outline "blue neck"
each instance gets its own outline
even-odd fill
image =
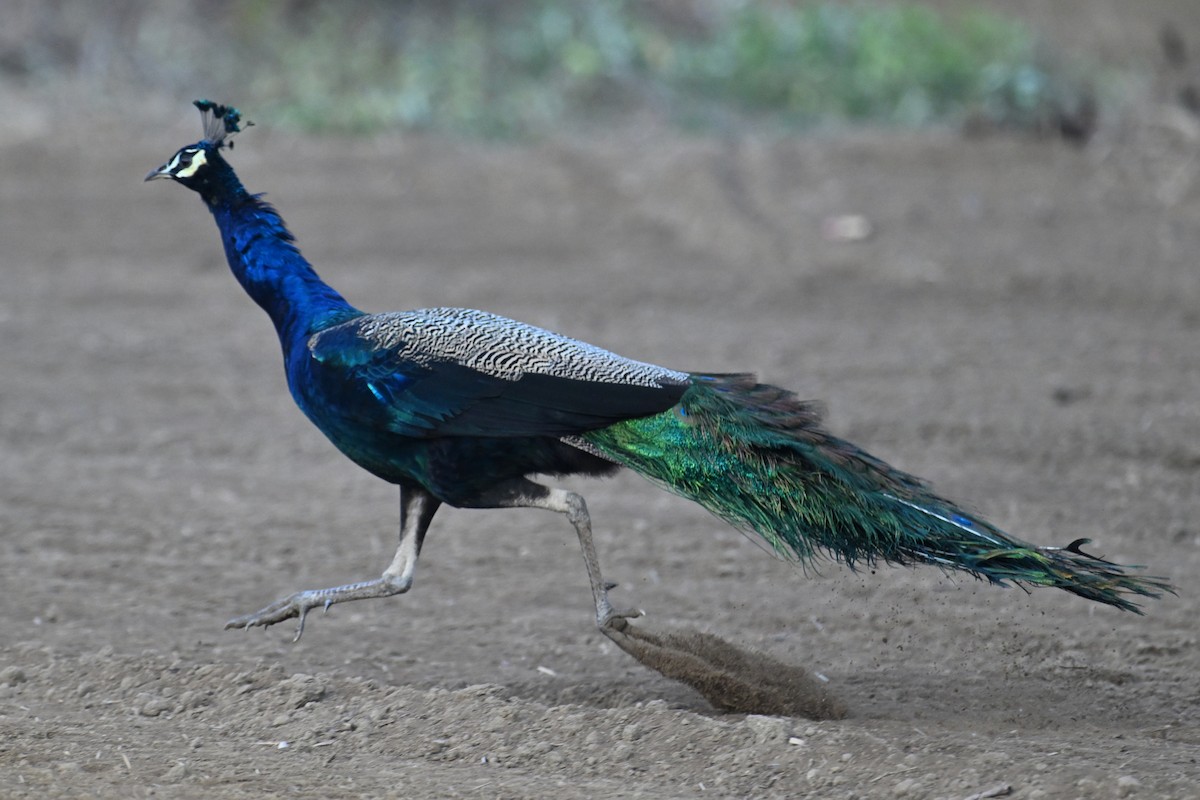
[[[293,237],[274,208],[258,197],[247,193],[230,170],[229,181],[218,191],[202,194],[210,209],[220,231],[231,270],[249,295],[268,313],[276,327],[285,357],[317,331],[361,314],[338,293],[322,281],[295,245]]]

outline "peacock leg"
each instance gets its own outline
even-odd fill
[[[591,584],[598,628],[615,645],[647,667],[694,688],[717,708],[748,713],[807,716],[816,719],[833,719],[845,716],[845,706],[825,689],[822,682],[803,669],[778,662],[767,656],[745,651],[712,634],[669,630],[650,632],[627,621],[642,614],[638,611],[620,613],[612,608],[596,554],[586,505],[581,495],[562,489],[550,488],[522,479],[501,485],[463,505],[484,508],[515,507],[539,508],[565,514],[577,532]]]
[[[420,487],[401,486],[401,519],[399,543],[392,562],[379,578],[323,589],[300,591],[267,606],[257,612],[235,618],[226,623],[225,629],[268,626],[293,617],[299,617],[299,624],[293,641],[298,641],[303,634],[306,615],[312,608],[323,607],[326,611],[333,604],[355,600],[388,597],[406,592],[410,589],[423,540],[440,501]]]
[[[590,519],[584,499],[577,493],[563,489],[547,487],[525,479],[518,479],[501,485],[474,499],[465,505],[476,508],[538,508],[566,515],[577,533],[589,579],[594,603],[597,626],[607,635],[612,630],[624,630],[627,626],[627,619],[642,616],[641,610],[616,611],[608,599],[608,589],[616,584],[608,584],[603,579],[593,540]]]

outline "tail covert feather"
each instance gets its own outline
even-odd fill
[[[1125,567],[1084,553],[1077,542],[1065,548],[1039,547],[1017,540],[935,493],[923,482],[822,429],[818,408],[777,387],[757,383],[750,375],[694,375],[678,405],[668,411],[584,434],[582,438],[609,458],[698,503],[734,526],[757,533],[782,557],[807,562],[820,555],[829,555],[852,566],[882,561],[898,564],[926,563],[963,570],[993,582],[1051,586],[1128,610],[1138,608],[1125,595],[1157,596],[1171,587],[1160,579],[1128,575]]]

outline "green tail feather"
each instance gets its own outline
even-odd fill
[[[690,387],[672,410],[587,433],[582,437],[604,454],[680,495],[695,501],[734,526],[760,534],[780,556],[805,562],[825,553],[852,566],[882,561],[899,564],[928,563],[967,571],[998,584],[1014,583],[1057,587],[1126,610],[1139,611],[1125,594],[1155,597],[1172,587],[1159,578],[1129,576],[1125,567],[1082,552],[1083,539],[1065,548],[1039,547],[1017,540],[933,493],[926,484],[821,429],[817,408],[776,387],[759,384],[749,375],[694,375]]]

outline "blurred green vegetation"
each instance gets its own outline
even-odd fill
[[[825,118],[916,125],[982,112],[998,122],[1028,124],[1041,106],[1050,102],[1051,75],[1037,61],[1032,35],[1016,22],[981,12],[970,12],[952,21],[920,5],[873,7],[827,3],[807,7],[746,5],[730,15],[715,37],[679,48],[665,77],[674,85],[691,88],[705,96],[777,116],[793,124],[808,124]]]
[[[1044,127],[1062,104],[1087,91],[1078,81],[1042,59],[1034,35],[1016,21],[977,10],[948,17],[920,4],[721,0],[343,0],[201,0],[194,4],[167,3],[170,16],[149,0],[126,0],[105,18],[74,23],[86,38],[108,30],[110,61],[124,60],[120,79],[158,84],[174,92],[218,93],[304,131],[372,132],[384,129],[432,130],[487,137],[521,137],[586,126],[623,114],[648,113],[691,129],[713,130],[750,122],[784,129],[843,124],[919,126],[975,119],[997,127]],[[38,64],[53,72],[54,62],[41,47]],[[59,23],[59,37],[70,37],[70,15]]]
[[[570,3],[541,0],[509,4],[462,3],[377,6],[372,13],[346,14],[343,8],[325,4],[298,15],[269,0],[252,0],[234,7],[241,18],[235,28],[245,47],[253,46],[270,68],[259,70],[252,87],[278,99],[277,113],[305,130],[371,131],[388,127],[441,130],[484,136],[526,136],[572,124],[584,124],[602,114],[639,109],[654,110],[687,127],[707,129],[746,117],[785,127],[847,122],[917,126],[981,115],[995,125],[1026,127],[1040,124],[1053,102],[1054,77],[1037,60],[1033,36],[1016,22],[978,11],[950,20],[921,5],[872,6],[831,3],[722,3],[694,9],[690,18],[663,18],[641,3],[624,0],[586,0]]]

